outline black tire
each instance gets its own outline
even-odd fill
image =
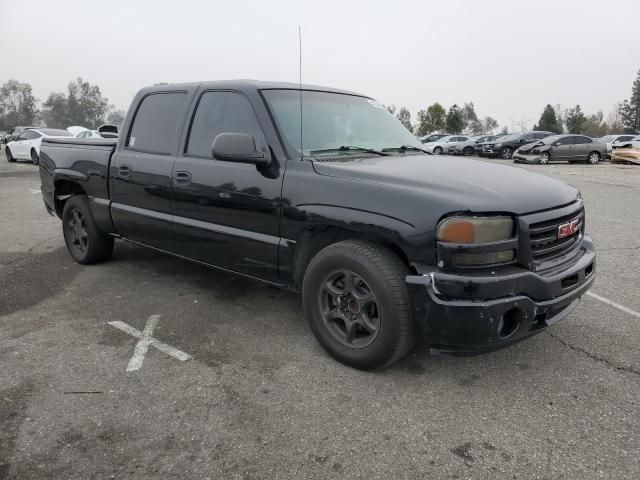
[[[16,161],[16,160],[13,156],[8,146],[5,150],[5,154],[8,162],[11,163],[17,162]]]
[[[465,147],[463,150],[463,155],[468,156],[472,156],[474,152],[474,149],[471,147]]]
[[[437,155],[441,155],[443,153],[443,149],[440,147],[435,147],[433,151],[434,154]]]
[[[32,149],[30,153],[32,162],[35,166],[39,165],[39,158],[38,153],[34,150],[36,149]]]
[[[403,358],[412,349],[414,336],[413,317],[410,298],[405,279],[409,270],[394,253],[382,245],[356,240],[349,240],[333,244],[320,251],[311,261],[305,273],[302,290],[304,309],[314,335],[323,348],[335,359],[349,366],[363,370],[372,370],[384,368]],[[353,290],[358,295],[350,295],[346,279],[351,274],[351,285],[357,285]],[[373,332],[364,325],[374,325]],[[350,331],[355,331],[349,343]],[[341,284],[344,293],[340,293]],[[357,306],[352,308],[353,301]]]
[[[81,264],[95,264],[106,260],[111,256],[114,246],[114,238],[100,231],[96,225],[89,207],[88,198],[84,195],[75,195],[68,199],[64,206],[62,218],[64,238],[68,250],[75,261]]]
[[[591,165],[595,165],[599,163],[601,160],[601,154],[596,151],[592,151],[594,152],[590,152],[587,159],[587,163]]]
[[[511,159],[513,154],[513,150],[509,147],[503,147],[501,151],[501,158],[507,160]]]

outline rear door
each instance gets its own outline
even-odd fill
[[[592,150],[592,139],[588,137],[584,136],[575,136],[573,156],[572,160],[578,161],[578,160],[582,161],[587,159],[589,154]]]
[[[124,237],[162,250],[173,251],[172,209],[171,200],[171,177],[183,123],[190,97],[187,91],[174,91],[167,90],[145,94],[139,102],[132,121],[126,128],[124,144],[117,149],[112,158],[110,176],[110,187],[112,203],[112,217],[117,230]]]
[[[213,159],[211,152],[213,140],[220,133],[244,133],[254,136],[257,150],[268,152],[269,146],[254,107],[257,103],[252,103],[244,93],[226,90],[205,90],[199,93],[196,106],[190,114],[190,126],[174,168],[172,194],[174,210],[174,226],[177,252],[182,255],[213,265],[263,279],[277,281],[278,250],[280,237],[279,224],[282,172],[274,155],[274,167],[267,171],[259,169],[254,165]]]

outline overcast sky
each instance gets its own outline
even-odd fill
[[[38,99],[45,100],[50,91],[64,91],[68,82],[79,76],[99,86],[111,103],[126,110],[136,90],[152,83],[245,78],[288,81],[298,80],[298,24],[303,28],[303,82],[354,90],[372,96],[383,103],[409,107],[415,120],[415,112],[439,100],[445,107],[473,100],[479,116],[490,115],[511,129],[524,120],[533,125],[546,103],[568,107],[579,103],[588,114],[602,109],[606,117],[616,102],[630,96],[631,85],[640,66],[640,0],[517,0],[377,1],[291,0],[251,1],[71,0],[0,0],[0,84],[11,78],[31,84]]]

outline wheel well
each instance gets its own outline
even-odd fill
[[[292,275],[295,288],[300,288],[304,275],[309,264],[313,257],[323,249],[332,244],[347,240],[361,240],[379,244],[388,248],[398,256],[403,263],[413,271],[410,261],[404,251],[396,244],[378,235],[370,233],[357,231],[333,226],[320,225],[307,228],[299,235],[297,239],[292,268]]]
[[[55,182],[54,189],[54,198],[56,213],[61,218],[65,203],[72,195],[86,194],[83,188],[77,183],[67,180],[59,180]]]

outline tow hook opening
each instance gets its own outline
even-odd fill
[[[512,308],[503,314],[498,327],[498,334],[501,339],[507,338],[514,334],[518,329],[520,325],[521,321],[523,317],[523,313],[520,309],[516,308]]]

